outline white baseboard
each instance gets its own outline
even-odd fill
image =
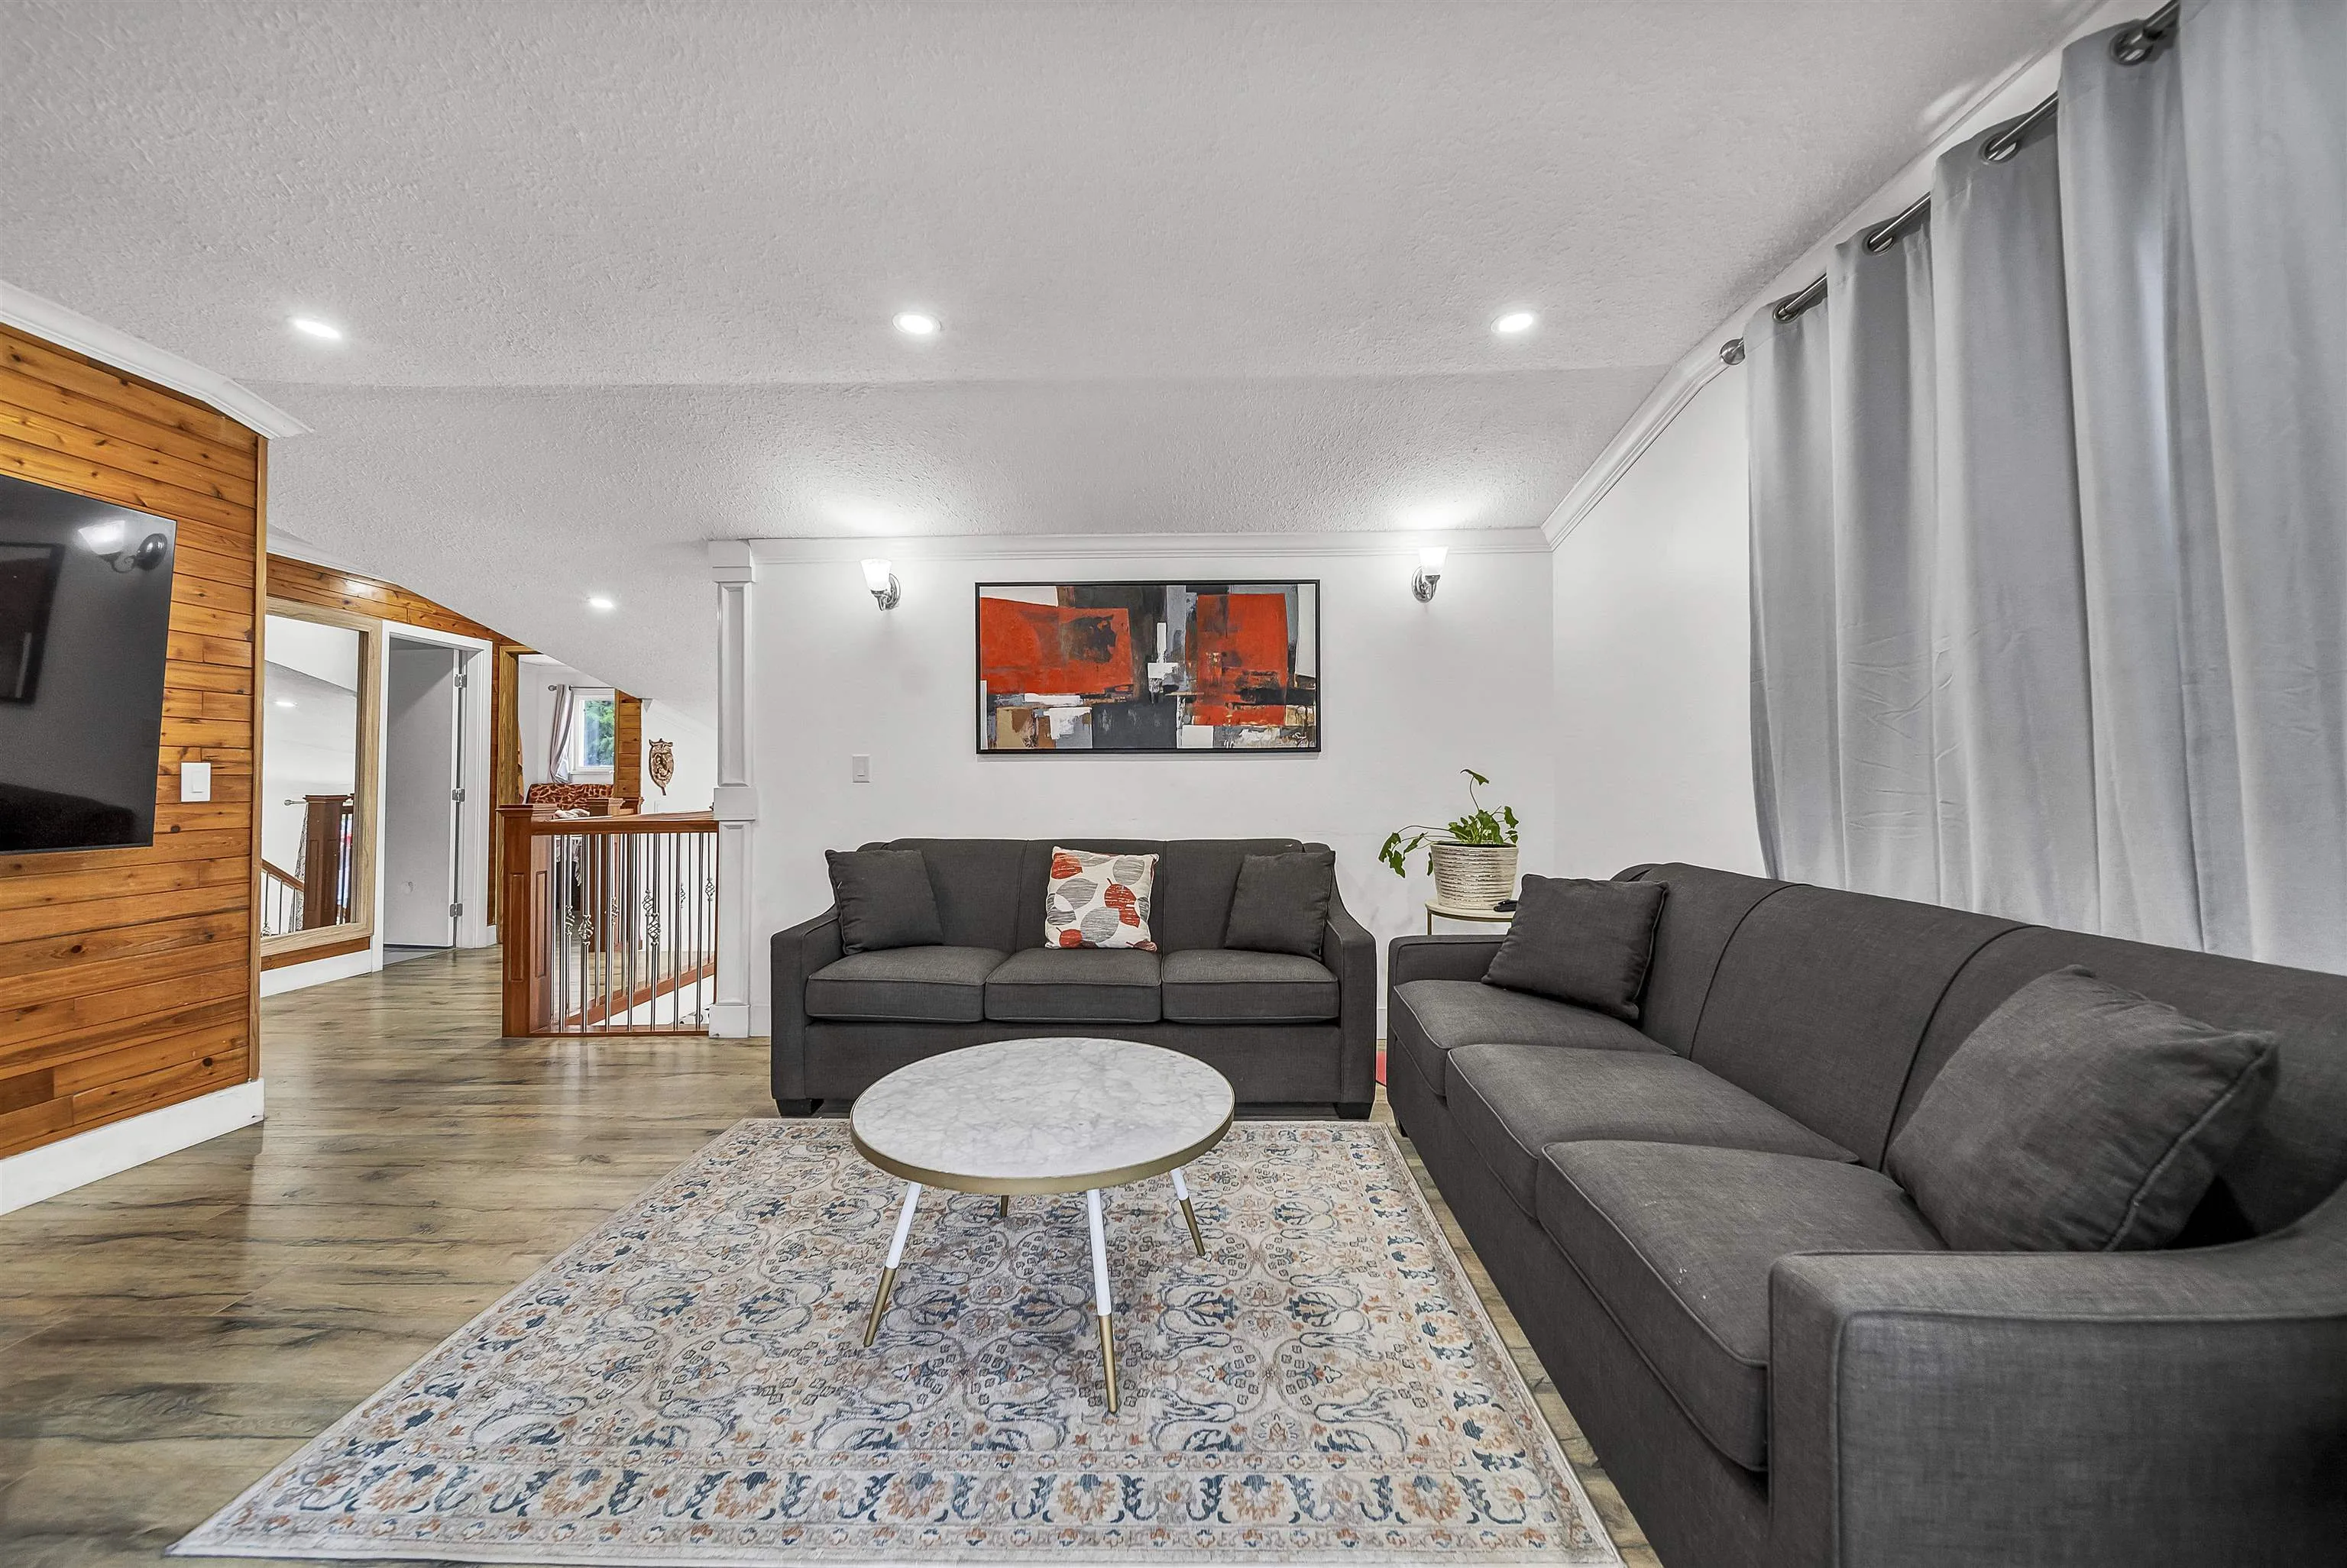
[[[255,1080],[86,1132],[0,1160],[0,1214],[13,1211],[263,1120],[263,1081]]]
[[[366,950],[262,971],[260,993],[266,998],[373,972],[382,967],[380,943]]]

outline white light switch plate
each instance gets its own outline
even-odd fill
[[[851,782],[868,784],[871,780],[871,770],[869,755],[851,755]]]
[[[181,802],[206,802],[211,799],[211,765],[207,762],[184,762],[179,766],[180,799]]]

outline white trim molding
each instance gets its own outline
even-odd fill
[[[717,777],[712,809],[718,821],[716,973],[708,1019],[712,1037],[746,1038],[753,1033],[755,943],[753,939],[752,854],[758,809],[753,763],[753,698],[751,678],[757,563],[748,542],[713,540],[705,548],[711,575],[719,593]]]
[[[849,562],[877,555],[917,559],[1115,559],[1225,564],[1234,561],[1378,556],[1410,557],[1422,545],[1441,545],[1455,554],[1546,554],[1551,544],[1537,528],[1252,534],[1010,535],[861,537],[758,538],[712,542],[708,546],[712,571],[753,569],[755,564],[813,564]]]
[[[0,282],[0,321],[41,339],[199,400],[268,439],[282,439],[308,433],[309,426],[231,379],[56,303],[5,282]]]
[[[265,1119],[263,1080],[254,1080],[93,1129],[0,1160],[0,1215],[105,1178]]]

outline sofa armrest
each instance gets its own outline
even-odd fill
[[[1388,950],[1388,988],[1417,980],[1481,980],[1504,936],[1466,935],[1406,936],[1391,939]]]
[[[822,915],[774,933],[771,942],[770,1038],[770,1068],[774,1097],[778,1101],[800,1101],[808,1098],[805,1087],[805,1034],[808,1021],[805,1006],[805,986],[809,976],[844,956],[835,905]]]
[[[2084,1565],[2321,1561],[2347,1533],[2347,1196],[2313,1217],[2261,1240],[2198,1250],[2103,1254],[1794,1255],[1770,1273],[1770,1481],[1774,1562],[1832,1568],[1930,1568],[2055,1560]]]
[[[1339,1002],[1338,1104],[1358,1106],[1370,1105],[1376,1095],[1377,1018],[1377,941],[1346,909],[1339,895],[1332,893],[1321,949],[1321,962],[1337,977]]]

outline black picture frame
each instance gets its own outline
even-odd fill
[[[1214,577],[999,580],[973,584],[972,629],[975,754],[983,757],[1201,758],[1214,757],[1289,758],[1317,756],[1326,746],[1322,626],[1325,609],[1322,579],[1228,574]],[[1176,744],[1069,747],[1007,747],[991,744],[995,705],[985,681],[984,600],[1006,589],[1075,591],[1102,598],[1150,591],[1179,590],[1190,596],[1279,590],[1310,595],[1310,676],[1296,674],[1301,633],[1291,629],[1291,666],[1287,696],[1294,697],[1299,680],[1310,681],[1310,743],[1186,747]]]

